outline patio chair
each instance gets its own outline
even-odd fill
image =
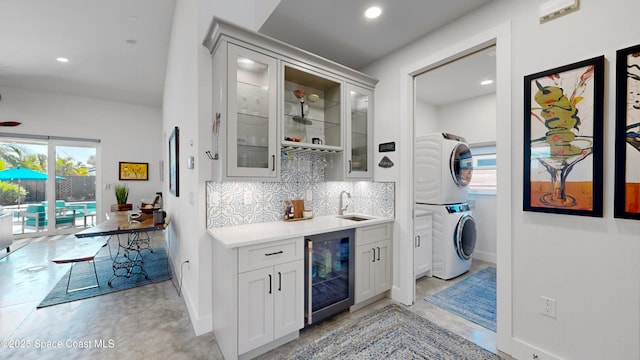
[[[28,205],[26,211],[20,213],[22,220],[23,234],[25,229],[33,229],[37,231],[46,229],[48,223],[46,207],[42,205]],[[69,225],[66,227],[75,227],[76,209],[70,209],[70,211],[65,208],[56,208],[56,227],[61,227],[64,225]]]
[[[23,234],[25,229],[29,228],[34,230],[39,231],[46,228],[47,224],[46,215],[46,210],[45,206],[41,205],[28,205],[26,210],[24,212],[20,212],[19,215],[22,220],[22,224]]]

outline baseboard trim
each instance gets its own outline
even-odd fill
[[[539,348],[515,338],[512,338],[512,346],[511,348],[512,352],[511,356],[517,359],[531,359],[531,358],[539,360],[562,360],[562,358],[552,354]]]
[[[478,251],[477,250],[473,252],[473,258],[484,261],[490,262],[494,264],[498,263],[497,262],[497,257],[495,253],[490,253],[488,252]]]
[[[212,314],[209,314],[202,317],[197,316],[195,311],[196,307],[192,300],[193,299],[191,295],[188,287],[183,284],[182,294],[185,302],[194,331],[197,336],[213,331],[213,325]]]

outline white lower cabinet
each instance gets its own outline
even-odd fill
[[[432,266],[432,214],[428,213],[416,215],[414,224],[415,228],[414,233],[414,274],[416,278],[423,276],[431,276]]]
[[[239,257],[240,271],[238,275],[238,353],[243,354],[298,330],[304,326],[304,262],[301,251],[297,251],[297,247],[302,246],[302,239],[293,239],[266,246],[255,246],[240,249]],[[259,265],[270,265],[255,269]],[[244,267],[246,271],[242,272]]]
[[[355,305],[391,289],[391,254],[392,224],[383,224],[366,227],[356,229],[356,234],[355,238],[356,246],[356,253],[355,260],[356,264],[355,273]]]

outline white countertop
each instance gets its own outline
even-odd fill
[[[367,218],[368,220],[360,221],[356,221],[339,218],[337,215],[321,216],[308,220],[292,221],[281,221],[242,225],[209,229],[208,232],[213,239],[220,242],[225,248],[232,248],[298,237],[324,233],[372,225],[394,222],[393,218],[376,217],[369,215],[349,213],[344,216],[352,215]]]

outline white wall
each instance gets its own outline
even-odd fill
[[[105,213],[110,211],[110,205],[117,203],[112,189],[105,189],[106,185],[118,183],[119,161],[142,162],[149,163],[149,181],[126,181],[130,191],[128,202],[137,205],[144,199],[152,199],[156,191],[163,191],[159,173],[159,162],[162,158],[161,130],[159,126],[161,122],[161,110],[157,108],[113,102],[90,98],[18,88],[0,87],[2,98],[0,105],[0,117],[3,121],[12,120],[22,122],[21,126],[1,128],[0,132],[23,134],[42,135],[100,140],[98,155],[99,168],[96,197],[100,206],[98,215],[102,220]]]
[[[275,0],[264,3],[256,10],[256,0],[240,0],[232,2],[220,0],[182,0],[176,2],[170,44],[163,102],[163,153],[167,153],[167,139],[174,126],[180,127],[180,194],[178,198],[169,193],[166,181],[164,187],[166,208],[173,220],[167,235],[168,249],[176,276],[183,279],[182,290],[195,332],[201,334],[212,330],[211,239],[206,231],[206,181],[211,179],[212,167],[204,152],[211,149],[211,127],[212,111],[211,106],[212,82],[211,56],[202,44],[213,16],[219,17],[245,27],[255,29],[261,26],[269,9],[276,5]],[[195,158],[195,169],[190,170],[185,167],[188,155]]]
[[[484,194],[469,194],[467,199],[473,202],[472,214],[476,224],[476,245],[473,254],[473,259],[477,259],[490,262],[495,264],[497,260],[497,206],[496,196]]]
[[[461,136],[465,138],[468,144],[478,144],[496,141],[496,93],[469,99],[459,102],[438,107],[438,117],[439,131],[453,134]]]
[[[498,344],[519,358],[532,358],[534,353],[541,359],[640,359],[640,283],[637,278],[640,271],[639,221],[613,219],[613,202],[615,91],[615,50],[639,43],[640,28],[636,26],[636,14],[640,12],[640,3],[621,0],[581,2],[579,11],[541,25],[537,18],[539,2],[498,0],[444,27],[362,70],[380,80],[376,89],[376,119],[397,119],[404,112],[397,94],[404,92],[401,75],[398,71],[437,54],[506,22],[510,22],[511,53],[510,66],[511,114],[506,120],[499,117],[498,130],[508,124],[511,129],[511,157],[508,161],[512,169],[508,185],[512,188],[511,223],[502,225],[513,229],[510,235],[498,239],[498,268],[504,266],[508,276],[498,278],[499,305],[507,297],[513,308],[508,315],[509,342]],[[525,75],[590,58],[602,54],[607,58],[605,93],[605,120],[604,189],[605,209],[603,218],[595,218],[522,212],[523,92],[523,79]],[[385,141],[394,140],[400,144],[400,129],[406,128],[395,121],[383,122],[376,122],[375,135],[384,134]],[[378,181],[396,181],[398,189],[410,186],[410,179],[401,178],[404,164],[400,163],[391,170],[376,175]],[[552,319],[539,314],[541,294],[557,300],[557,319]],[[397,213],[407,214],[412,203],[404,197],[397,197]],[[406,148],[399,146],[399,157],[404,158]],[[501,288],[512,288],[512,294],[500,293]],[[401,122],[409,122],[409,116],[400,118]],[[509,249],[508,253],[500,253],[500,249]],[[394,287],[397,281],[394,272]]]
[[[439,127],[438,108],[424,101],[416,100],[415,107],[415,119],[414,128],[415,136],[420,136],[429,134],[441,131]]]

